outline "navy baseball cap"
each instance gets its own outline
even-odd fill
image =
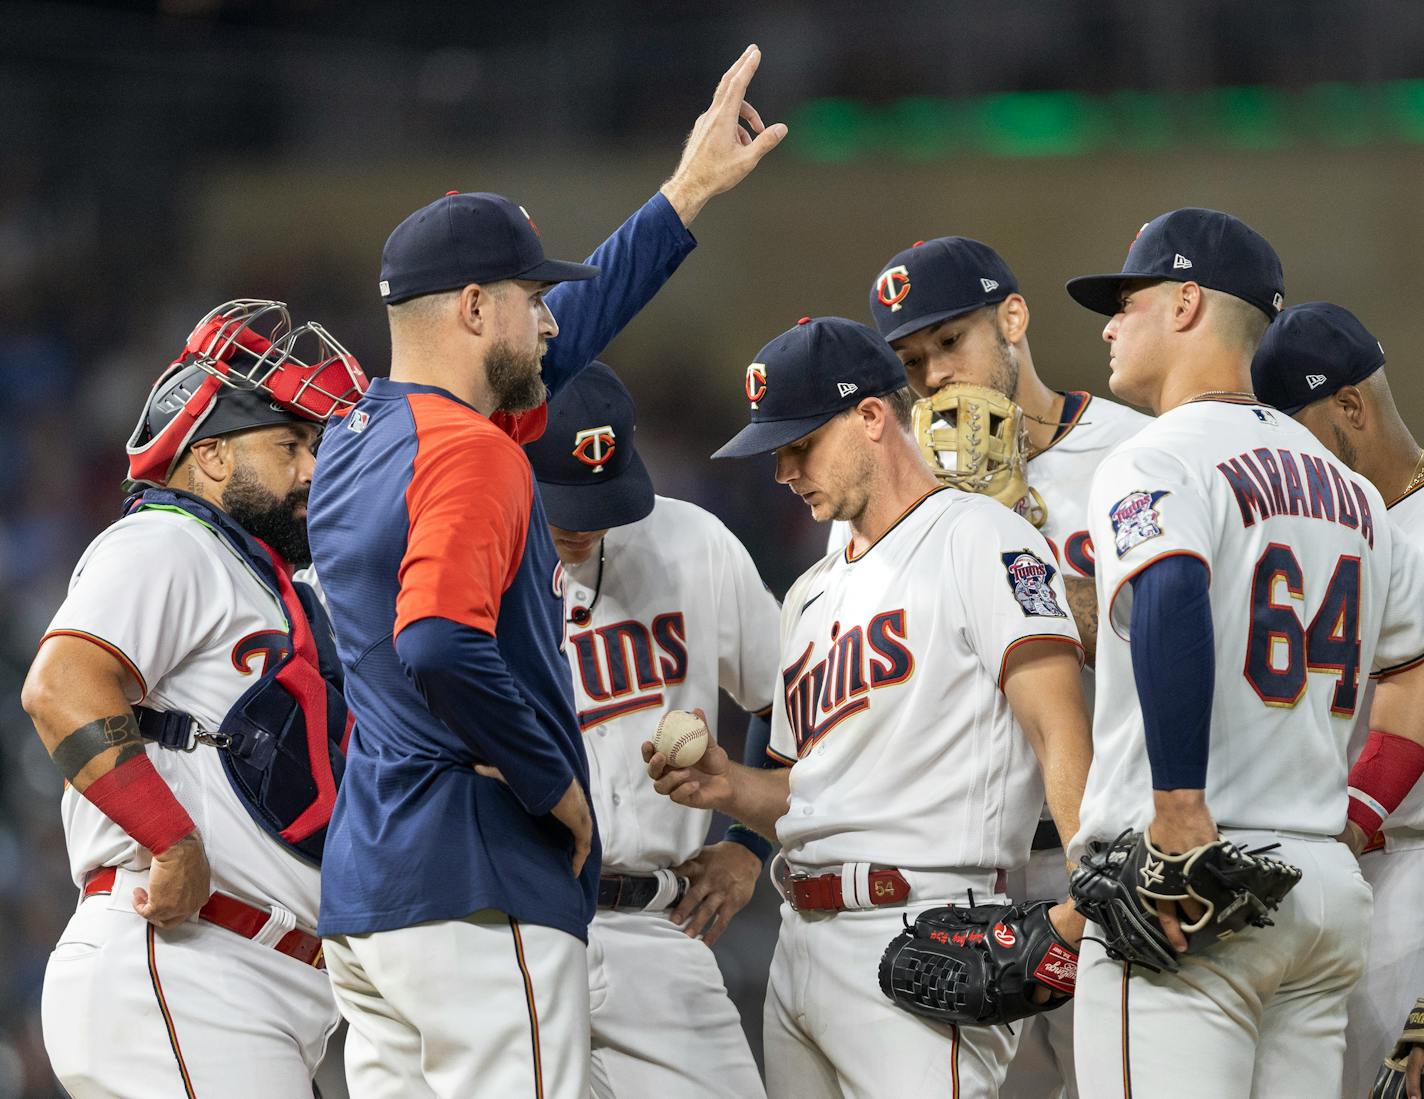
[[[515,278],[541,282],[557,282],[589,279],[598,275],[599,268],[586,264],[547,259],[536,227],[524,208],[498,194],[452,192],[408,216],[392,232],[384,245],[379,289],[384,302],[389,305],[427,294],[460,288],[466,285]]]
[[[569,531],[595,531],[637,522],[651,512],[654,505],[654,489],[645,466],[634,447],[634,409],[631,395],[608,365],[595,361],[566,384],[548,405],[548,422],[542,437],[524,448],[535,473],[548,522]]]
[[[802,318],[796,326],[769,342],[745,370],[745,392],[750,404],[751,422],[711,457],[716,458],[743,457],[768,453],[801,438],[865,398],[887,394],[909,385],[902,364],[885,340],[866,325],[838,317]]]
[[[943,321],[997,303],[1018,290],[1017,280],[1003,259],[989,246],[971,238],[954,236],[919,242],[894,256],[875,279],[869,297],[871,313],[882,337],[888,342]]]
[[[1281,260],[1264,237],[1230,214],[1202,208],[1183,208],[1163,214],[1143,225],[1130,248],[1120,273],[1076,277],[1066,284],[1067,292],[1082,306],[1109,317],[1120,311],[1119,292],[1122,283],[1130,278],[1190,282],[1240,298],[1260,308],[1272,320],[1284,305],[1284,281]]]
[[[1386,363],[1382,346],[1351,312],[1340,306],[1325,302],[1307,302],[1285,309],[1267,329],[1251,365],[1253,389],[1258,399],[1290,415],[1348,385],[1357,385]]]

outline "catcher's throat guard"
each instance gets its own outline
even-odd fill
[[[943,483],[964,491],[990,496],[1019,513],[1039,528],[1047,521],[1047,507],[1027,480],[1027,436],[1022,410],[1004,394],[986,387],[953,383],[916,402],[912,412],[912,433],[936,477]]]

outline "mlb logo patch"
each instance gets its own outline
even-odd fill
[[[1067,614],[1059,604],[1050,584],[1057,570],[1026,548],[1022,550],[1002,553],[1001,560],[1005,568],[1009,585],[1025,617],[1033,616],[1066,618]]]
[[[369,423],[370,418],[369,413],[361,410],[352,410],[348,415],[346,419],[347,427],[352,432],[359,433],[365,430]]]
[[[1116,552],[1119,558],[1138,545],[1163,534],[1160,515],[1156,505],[1160,498],[1168,494],[1166,490],[1156,491],[1137,491],[1127,495],[1110,508],[1109,513],[1114,532]]]

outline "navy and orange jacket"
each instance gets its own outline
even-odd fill
[[[580,879],[572,877],[570,833],[548,813],[575,778],[587,789],[589,774],[561,644],[563,604],[551,584],[556,557],[523,444],[542,434],[547,411],[486,417],[442,388],[376,379],[356,409],[330,426],[322,441],[308,509],[313,560],[329,603],[355,724],[343,782],[326,840],[319,930],[323,935],[358,934],[465,916],[486,907],[584,938],[594,912],[600,859],[597,840]],[[552,393],[594,358],[672,274],[696,243],[660,193],[638,210],[589,260],[603,269],[596,279],[557,285],[545,297],[561,328],[543,362],[544,379]],[[505,782],[476,774],[476,762],[499,768]]]

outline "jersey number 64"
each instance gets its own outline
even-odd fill
[[[1294,603],[1278,601],[1282,592],[1295,603],[1305,603],[1303,571],[1292,549],[1280,543],[1270,543],[1256,564],[1251,588],[1251,616],[1244,675],[1263,702],[1270,706],[1294,707],[1306,690],[1308,671],[1338,674],[1330,709],[1337,716],[1351,716],[1356,708],[1359,690],[1360,649],[1359,630],[1361,558],[1344,554],[1338,559],[1319,608],[1308,625],[1303,625]]]

